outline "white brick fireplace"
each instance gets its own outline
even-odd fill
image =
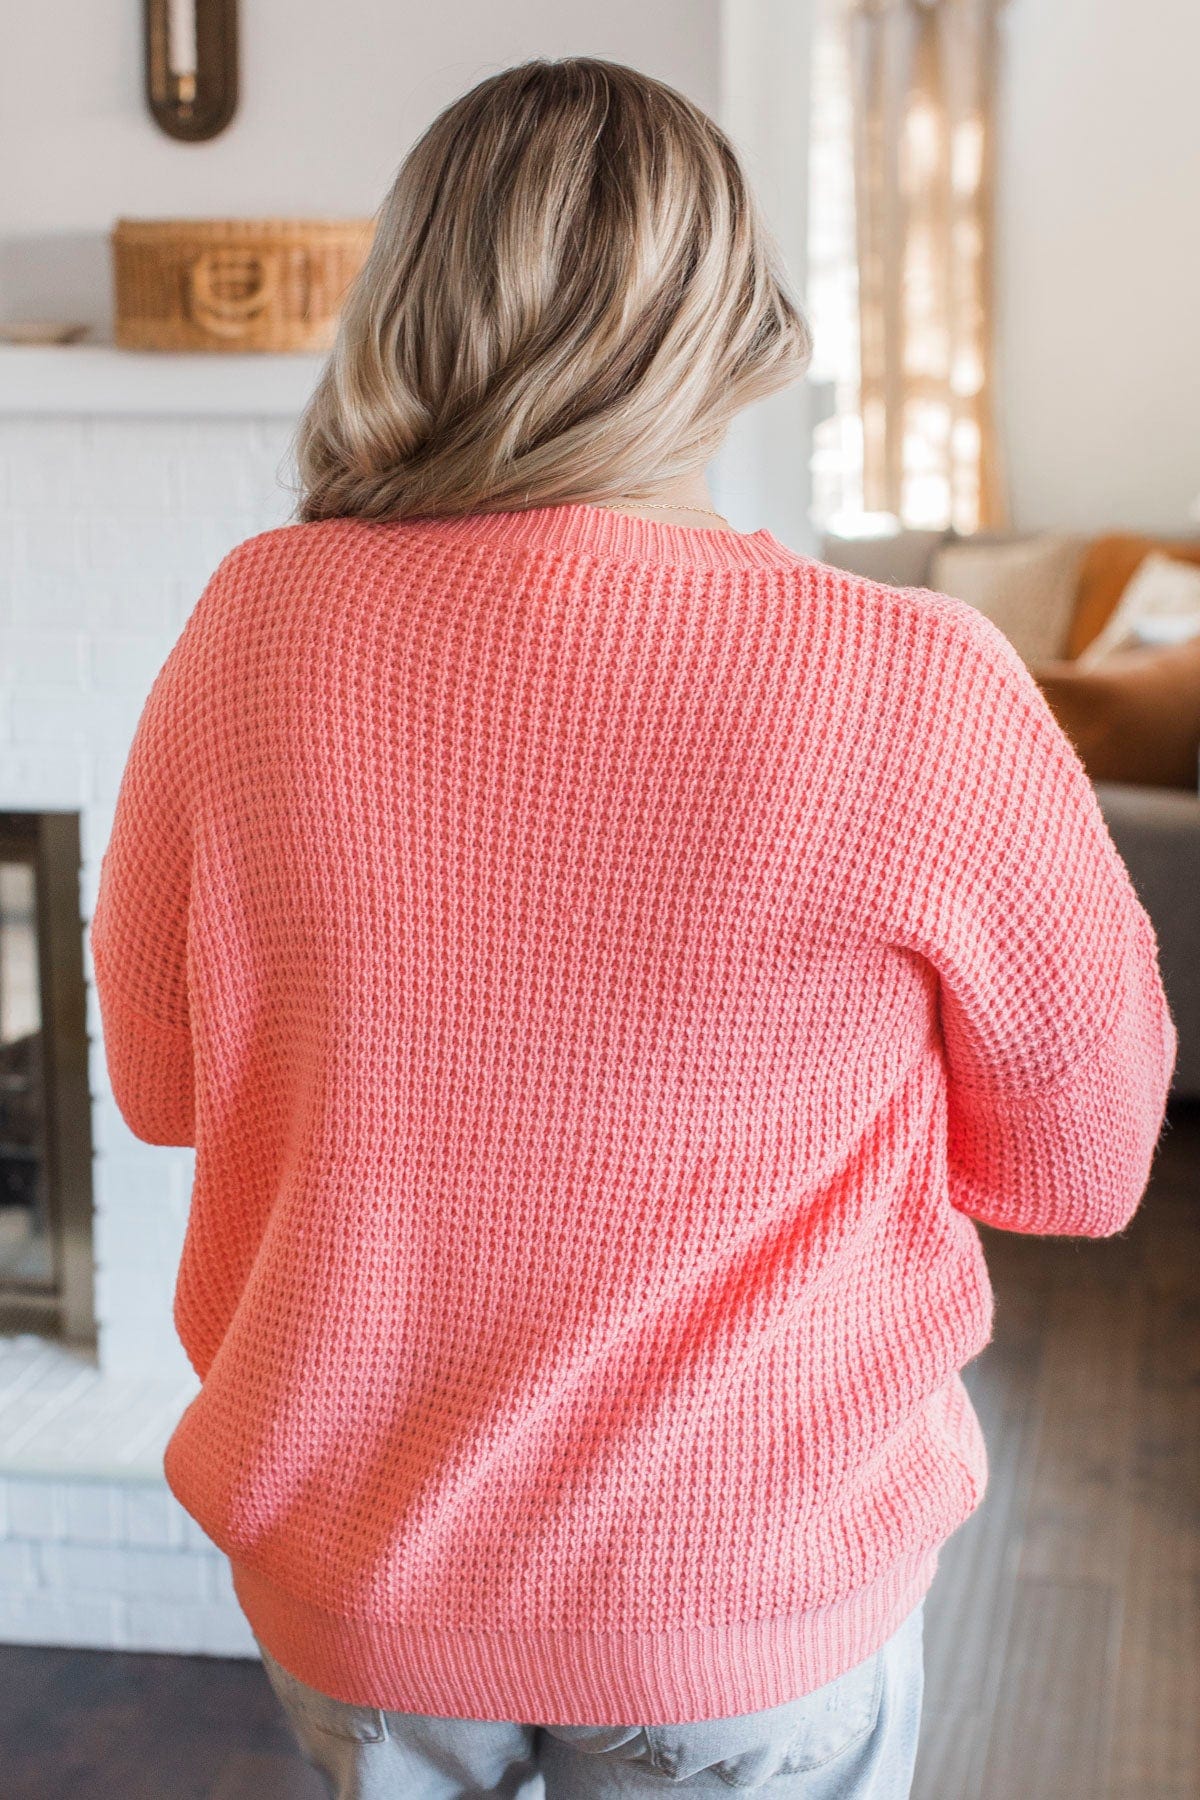
[[[86,345],[51,349],[0,348],[0,646],[0,810],[77,812],[81,839],[80,918],[87,927],[129,741],[150,685],[213,569],[233,543],[290,517],[288,441],[321,362],[310,356],[143,355]],[[229,1586],[226,1563],[169,1494],[161,1472],[162,1446],[197,1385],[174,1331],[170,1307],[190,1192],[193,1152],[150,1147],[132,1136],[117,1110],[107,1080],[90,962],[85,947],[97,1348],[71,1347],[28,1333],[0,1337],[0,1641],[253,1655],[255,1646]]]

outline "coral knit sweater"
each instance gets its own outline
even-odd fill
[[[889,588],[799,556],[771,536],[677,526],[569,503],[449,520],[291,524],[246,539],[219,564],[151,687],[126,764],[89,930],[108,1070],[123,1121],[147,1143],[195,1147],[194,1186],[173,1317],[201,1385],[169,1439],[164,1472],[177,1499],[230,1559],[237,1596],[258,1639],[298,1678],[348,1702],[443,1715],[549,1723],[677,1723],[770,1707],[818,1687],[873,1653],[926,1593],[942,1543],[981,1502],[986,1447],[958,1371],[989,1341],[993,1303],[975,1220],[1019,1232],[1106,1235],[1125,1227],[1145,1191],[1177,1049],[1152,932],[1076,755],[1007,639],[969,605],[925,590]]]

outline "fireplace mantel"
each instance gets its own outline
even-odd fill
[[[316,382],[326,357],[309,353],[136,352],[101,342],[62,346],[0,346],[0,415],[138,415],[142,416],[296,418]]]

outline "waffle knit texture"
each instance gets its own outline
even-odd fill
[[[193,1193],[173,1310],[200,1383],[164,1453],[170,1489],[231,1562],[236,1593],[258,1639],[298,1678],[345,1701],[437,1715],[566,1724],[686,1722],[772,1707],[822,1685],[875,1651],[926,1593],[942,1543],[981,1502],[986,1448],[959,1371],[989,1341],[993,1304],[976,1221],[1020,1232],[1100,1236],[1122,1230],[1145,1192],[1177,1049],[1152,933],[1079,760],[1012,646],[970,605],[926,590],[889,588],[801,557],[770,535],[683,527],[573,504],[394,524],[344,519],[279,527],[243,541],[217,567],[153,683],[125,767],[88,933],[108,1069],[119,1112],[141,1140],[195,1148]]]

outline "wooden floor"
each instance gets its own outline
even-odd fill
[[[927,1607],[925,1716],[913,1800],[1196,1800],[1200,1793],[1200,1106],[1172,1107],[1147,1198],[1125,1236],[1096,1242],[983,1233],[997,1298],[994,1340],[964,1374],[987,1436],[991,1473],[985,1502],[945,1547]],[[326,1800],[323,1781],[299,1756],[257,1662],[0,1646],[0,1792],[5,1800]]]
[[[989,1443],[990,1481],[983,1505],[947,1544],[927,1607],[927,1702],[913,1800],[1196,1800],[1200,1793],[1200,1107],[1171,1107],[1147,1197],[1127,1233],[1107,1240],[1039,1239],[988,1231],[982,1233],[998,1305],[993,1343],[963,1374]]]

